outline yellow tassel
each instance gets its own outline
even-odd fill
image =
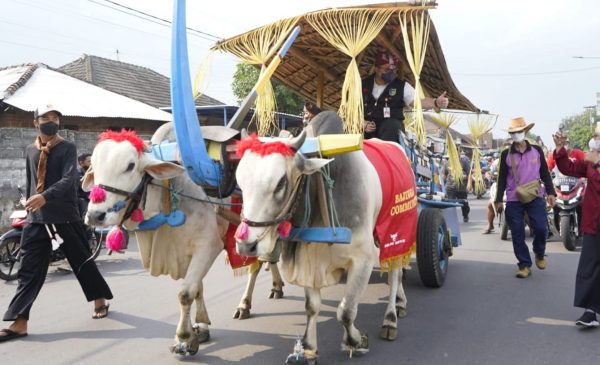
[[[390,258],[385,259],[380,261],[380,274],[381,276],[386,272],[399,268],[408,268],[413,255],[416,251],[416,242],[411,245],[411,246],[408,252],[402,255]]]
[[[394,11],[393,9],[379,9],[358,8],[354,9],[334,9],[305,14],[305,18],[312,27],[327,41],[337,49],[350,57],[350,62],[347,68],[342,89],[342,94],[340,106],[338,113],[344,122],[344,130],[348,133],[363,133],[364,107],[362,96],[362,84],[356,60],[359,53],[366,48],[379,33]]]
[[[468,121],[469,129],[471,133],[473,153],[471,164],[471,170],[469,174],[469,178],[467,188],[472,190],[478,194],[483,194],[485,191],[485,187],[481,170],[481,166],[479,162],[481,154],[477,141],[485,134],[491,131],[495,125],[495,121],[492,116],[487,115],[485,116],[478,114],[476,118]],[[472,186],[472,179],[474,182],[475,186]],[[471,177],[473,173],[473,180]]]
[[[212,64],[212,58],[214,54],[214,51],[210,50],[203,60],[199,65],[193,82],[193,96],[195,101],[202,95],[204,95],[209,85],[209,81],[206,76],[211,73],[208,72]]]
[[[453,114],[445,113],[437,114],[429,113],[428,116],[432,122],[445,129],[446,139],[446,146],[449,158],[449,164],[448,166],[450,174],[454,180],[460,184],[464,179],[458,151],[451,133],[451,126],[457,122],[458,118]]]

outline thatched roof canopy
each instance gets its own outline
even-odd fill
[[[297,24],[301,27],[301,31],[285,58],[274,74],[275,78],[303,97],[309,100],[317,100],[319,80],[322,80],[322,107],[335,110],[340,106],[342,86],[348,65],[351,59],[326,41],[307,21],[304,14],[298,17]],[[361,77],[369,75],[373,70],[374,58],[379,51],[388,51],[401,59],[401,74],[414,86],[414,78],[406,60],[405,49],[398,13],[399,11],[417,7],[428,11],[432,6],[425,7],[412,5],[405,2],[398,2],[346,8],[326,9],[312,13],[350,9],[363,9],[366,14],[377,9],[399,10],[393,13],[379,34],[357,57],[357,61]],[[450,101],[449,109],[479,111],[466,97],[462,95],[453,82],[447,67],[436,30],[432,21],[425,61],[421,75],[421,81],[427,96],[436,96],[447,90]],[[213,50],[232,52],[236,40],[260,31],[267,26],[221,41],[214,46]],[[408,23],[408,30],[410,34],[412,25]]]

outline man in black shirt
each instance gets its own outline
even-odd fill
[[[21,244],[22,263],[18,273],[18,288],[3,318],[4,321],[14,321],[8,328],[0,331],[0,342],[6,341],[27,335],[27,327],[31,308],[44,283],[52,250],[58,248],[63,251],[75,274],[88,301],[95,301],[93,319],[104,318],[108,313],[108,304],[105,299],[112,299],[112,292],[96,267],[86,242],[86,237],[79,212],[77,190],[76,147],[72,142],[65,140],[57,134],[61,113],[51,105],[43,105],[34,112],[34,124],[40,133],[34,144],[27,146],[26,153],[27,199],[25,206],[28,214]]]
[[[415,96],[415,89],[405,81],[397,78],[398,58],[386,53],[378,53],[375,59],[374,74],[362,80],[362,87],[364,107],[364,118],[365,138],[376,138],[395,142],[399,142],[399,131],[405,132],[403,108],[407,106],[412,108]],[[448,108],[448,99],[445,92],[436,98],[426,97],[422,99],[422,105],[424,109],[431,109]]]

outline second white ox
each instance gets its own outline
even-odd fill
[[[295,204],[298,192],[296,185],[303,175],[312,175],[328,164],[335,183],[333,197],[339,216],[340,224],[353,230],[351,244],[334,244],[291,242],[284,242],[282,250],[282,271],[286,281],[305,288],[307,323],[306,331],[302,341],[302,352],[297,345],[288,361],[315,363],[317,355],[317,322],[321,301],[321,288],[339,283],[343,273],[347,271],[347,282],[344,295],[337,309],[337,319],[345,329],[341,349],[360,352],[368,352],[368,337],[354,326],[358,302],[368,282],[379,252],[375,245],[373,232],[382,203],[382,193],[377,172],[362,151],[336,156],[335,161],[317,158],[304,158],[301,154],[281,149],[283,153],[263,153],[246,149],[237,168],[236,177],[243,194],[243,217],[248,226],[244,231],[236,234],[238,253],[247,256],[258,256],[267,254],[275,248],[282,221],[291,217],[292,222],[299,225],[304,213],[299,209],[293,212],[293,206],[303,207],[304,203]],[[391,341],[397,337],[397,311],[403,313],[407,307],[401,280],[403,270],[396,268],[389,273],[390,294],[380,336]],[[304,141],[305,135],[304,131],[300,136],[287,142],[292,151],[297,151]],[[309,226],[323,226],[324,219],[314,208]],[[341,132],[341,119],[332,118],[320,127],[330,128],[337,123]],[[273,150],[278,148],[268,148],[260,151]]]
[[[151,183],[147,185],[144,203],[140,205],[146,219],[160,213],[164,187],[161,181],[170,180],[171,188],[183,194],[177,208],[186,214],[187,219],[183,225],[174,228],[165,223],[156,230],[136,231],[136,237],[143,265],[153,276],[168,275],[176,280],[183,277],[182,287],[178,295],[181,308],[181,314],[176,332],[176,343],[172,348],[173,352],[181,354],[196,354],[200,343],[208,341],[210,320],[205,306],[203,294],[203,279],[214,261],[224,248],[223,239],[229,223],[216,215],[214,207],[208,202],[206,193],[188,177],[183,167],[173,163],[161,161],[148,154],[142,140],[134,134],[112,134],[113,138],[102,138],[92,153],[92,166],[83,181],[83,189],[89,191],[94,186],[108,186],[102,202],[90,202],[85,222],[92,225],[106,226],[119,224],[126,209],[115,209],[119,204],[128,203],[130,198],[121,193],[135,191],[146,174],[152,177]],[[248,318],[252,291],[257,272],[250,277],[248,287],[236,312],[237,317]],[[175,140],[172,123],[167,123],[159,128],[151,139],[153,144]],[[271,265],[274,287],[271,295],[281,293],[283,283],[276,265]],[[190,310],[195,300],[196,314],[192,325]],[[130,228],[135,228],[138,224],[128,219],[124,224]]]

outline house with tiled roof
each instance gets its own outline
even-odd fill
[[[158,108],[171,106],[170,93],[170,78],[148,68],[105,58],[85,54],[78,59],[57,69],[61,72],[105,89]],[[206,95],[201,95],[196,101],[196,106],[224,105],[221,102]]]

